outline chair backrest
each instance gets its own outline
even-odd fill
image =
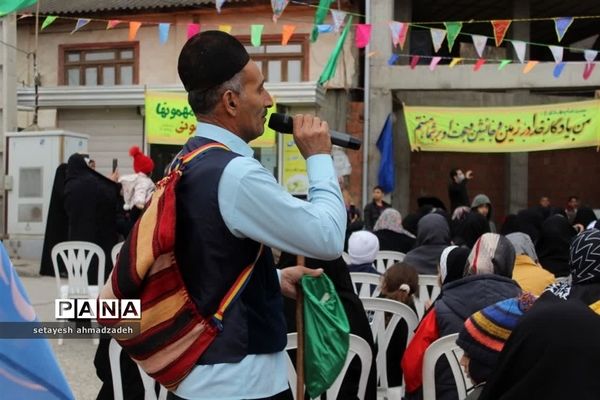
[[[463,350],[455,343],[459,333],[445,336],[437,340],[430,345],[425,352],[424,357],[423,370],[422,374],[423,378],[423,399],[436,399],[435,376],[435,366],[440,357],[446,356],[451,368],[458,392],[458,399],[464,399],[467,394],[467,385],[468,379],[460,365],[460,359],[463,354]]]
[[[68,295],[71,298],[89,298],[88,277],[87,273],[92,260],[96,256],[98,260],[98,285],[102,286],[104,282],[105,256],[104,252],[101,247],[93,243],[80,241],[69,241],[59,243],[53,247],[51,254],[57,285],[58,293],[60,293],[60,288],[61,284],[58,263],[58,257],[60,256],[66,268],[68,275],[68,284],[69,288]]]
[[[343,253],[342,251],[342,257],[344,261],[347,265],[351,264],[351,262],[350,257],[348,253],[344,251]]]
[[[122,383],[120,359],[122,348],[115,339],[111,339],[109,345],[109,358],[113,387],[113,395],[114,400],[123,400],[124,398]],[[148,375],[138,366],[145,392],[144,396],[144,400],[166,400],[168,392],[166,388],[161,385],[158,397],[157,397],[155,389],[156,381]]]
[[[402,262],[405,258],[405,254],[400,252],[383,250],[379,251],[375,260],[375,267],[381,274],[385,273],[386,269],[394,264],[398,262]]]
[[[116,261],[119,254],[124,243],[125,242],[120,242],[113,246],[113,247],[111,251],[111,255],[112,265],[114,266],[116,265]]]
[[[378,349],[376,361],[377,366],[378,390],[386,391],[389,389],[387,373],[387,351],[396,327],[402,319],[406,322],[408,328],[405,346],[408,345],[413,336],[418,323],[418,317],[409,306],[394,300],[377,298],[360,298],[367,313],[369,318],[372,334]],[[386,313],[391,316],[386,324]]]
[[[355,356],[358,356],[361,363],[361,371],[359,381],[359,386],[357,395],[360,400],[365,399],[366,387],[367,383],[372,361],[372,351],[369,345],[365,340],[358,336],[350,334],[349,343],[349,351],[344,365],[340,373],[330,388],[326,392],[327,399],[336,399],[341,388],[342,383],[350,363]],[[296,391],[297,377],[295,367],[288,354],[287,358],[288,366],[288,382],[294,398],[296,400]],[[286,350],[297,349],[297,333],[288,333],[287,340]]]
[[[353,285],[356,294],[360,297],[378,297],[381,291],[380,281],[382,276],[373,273],[357,272],[351,272],[350,275]]]
[[[440,293],[441,289],[439,285],[438,275],[419,275],[418,280],[419,288],[418,299],[415,295],[415,307],[420,321],[422,319],[428,304],[430,305],[436,300]]]

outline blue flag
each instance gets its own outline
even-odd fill
[[[72,392],[55,358],[47,339],[43,338],[35,339],[12,339],[2,338],[0,342],[0,397],[4,399],[21,399],[66,400],[74,399]],[[0,242],[0,321],[16,323],[37,322],[37,317],[22,284],[11,263],[4,247]]]
[[[395,173],[393,141],[393,130],[391,113],[387,118],[376,144],[381,154],[380,164],[378,174],[378,185],[381,186],[385,193],[389,193],[393,191],[395,186]]]

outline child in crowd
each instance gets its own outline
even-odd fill
[[[373,264],[379,251],[379,240],[374,234],[368,231],[363,230],[352,233],[348,242],[348,253],[350,257],[350,261],[348,268],[350,272],[365,272],[379,274]]]

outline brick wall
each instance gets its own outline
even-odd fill
[[[348,180],[347,185],[356,206],[362,210],[362,187],[363,157],[362,146],[360,151],[348,150],[347,154],[352,167],[352,173]],[[364,121],[363,116],[364,106],[364,102],[349,102],[347,113],[346,132],[351,135],[362,140],[363,138]]]
[[[600,207],[600,185],[598,181],[600,174],[600,155],[595,148],[558,150],[533,152],[529,153],[528,200],[530,206],[535,205],[541,196],[549,196],[553,206],[564,206],[569,196],[574,195],[578,196],[582,204],[598,208]]]
[[[501,154],[446,153],[438,152],[412,152],[411,159],[410,197],[411,211],[417,209],[417,198],[424,196],[435,196],[440,198],[449,209],[450,205],[448,194],[449,173],[452,168],[460,168],[464,171],[471,169],[475,177],[468,185],[468,190],[470,201],[477,194],[482,193],[487,194],[492,203],[497,226],[504,219],[506,199],[505,193],[505,156]]]

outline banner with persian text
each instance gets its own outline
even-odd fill
[[[155,144],[162,144],[183,145],[189,137],[195,134],[197,121],[195,116],[188,103],[186,93],[170,92],[147,91],[145,95],[145,133],[148,143]],[[275,146],[275,137],[276,133],[265,124],[265,129],[263,135],[249,143],[253,147],[271,147]],[[271,113],[277,109],[275,103],[268,111],[267,123]]]
[[[522,152],[596,146],[600,146],[600,100],[530,106],[508,107],[436,107],[404,106],[404,115],[412,151],[434,151],[487,153],[500,152]]]

